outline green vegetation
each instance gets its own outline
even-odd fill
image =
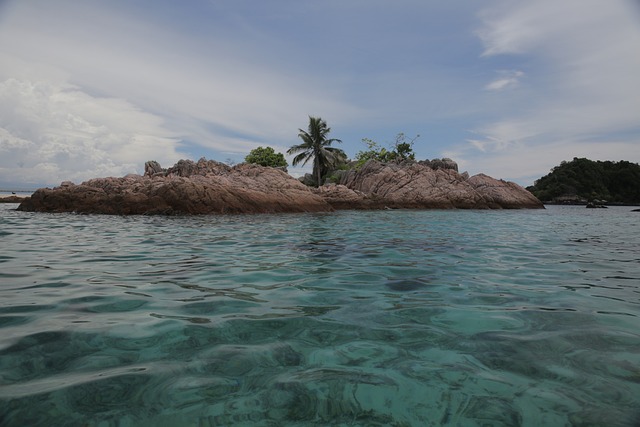
[[[537,180],[533,186],[526,188],[542,201],[558,201],[564,199],[583,199],[588,201],[599,200],[615,203],[640,204],[640,165],[626,161],[613,162],[609,161],[594,161],[583,158],[575,158],[570,162],[563,161],[560,165],[553,168],[549,174]]]
[[[421,135],[418,135],[409,141],[406,137],[404,133],[399,133],[396,137],[395,142],[391,148],[389,149],[382,147],[376,142],[368,138],[363,138],[362,142],[367,146],[367,150],[360,151],[356,154],[355,159],[357,168],[360,167],[369,160],[376,160],[382,162],[410,160],[415,160],[415,155],[413,152],[413,147],[414,141]]]
[[[309,160],[313,159],[313,169],[312,173],[314,177],[316,186],[322,185],[324,178],[329,171],[338,167],[342,164],[346,162],[347,157],[344,151],[338,148],[330,147],[334,143],[341,143],[342,141],[338,139],[329,139],[328,136],[331,130],[325,121],[318,117],[313,117],[309,116],[308,130],[299,129],[299,137],[302,139],[303,143],[291,147],[286,154],[297,154],[292,161],[293,167],[300,163],[304,166]]]
[[[415,160],[415,154],[413,150],[413,143],[421,135],[417,135],[413,138],[407,138],[404,133],[398,133],[393,144],[386,148],[369,138],[363,138],[362,142],[367,146],[367,150],[359,151],[353,161],[349,160],[343,150],[330,146],[335,142],[343,142],[338,139],[329,139],[328,135],[331,130],[325,121],[318,117],[309,116],[308,130],[299,129],[299,136],[304,143],[292,146],[286,153],[290,155],[297,154],[292,161],[293,166],[300,164],[304,165],[313,158],[313,170],[311,175],[307,175],[301,179],[305,184],[319,186],[326,182],[339,183],[347,170],[354,168],[358,169],[369,160],[375,160],[381,162],[401,162],[407,160]]]
[[[272,147],[259,147],[250,151],[250,152],[245,158],[245,162],[258,165],[272,167],[287,167],[288,165],[287,161],[282,153],[276,153]]]

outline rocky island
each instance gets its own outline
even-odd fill
[[[63,182],[59,187],[39,189],[19,205],[18,211],[65,212],[125,215],[138,214],[154,215],[307,212],[329,212],[338,209],[383,209],[387,208],[434,209],[494,209],[543,208],[542,203],[528,191],[515,183],[498,180],[482,174],[470,177],[457,172],[457,167],[442,167],[424,162],[383,163],[371,160],[360,168],[344,171],[338,183],[312,188],[278,168],[266,167],[246,163],[233,166],[203,158],[198,161],[181,160],[172,167],[164,170],[157,162],[146,162],[144,175],[130,174],[123,177],[95,178],[77,185],[71,182]]]

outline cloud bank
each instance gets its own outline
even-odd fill
[[[171,132],[163,128],[162,119],[138,109],[123,99],[93,97],[70,85],[56,85],[49,82],[12,79],[0,83],[0,98],[4,101],[0,107],[0,173],[7,173],[5,179],[26,184],[36,183],[59,182],[63,180],[84,180],[94,176],[120,176],[133,171],[140,172],[141,165],[134,163],[131,159],[152,158],[167,161],[180,155],[176,150],[176,138],[171,136]]]
[[[382,1],[327,2],[322,4],[276,0],[268,4],[195,0],[189,3],[157,2],[38,0],[4,2],[0,22],[0,181],[54,185],[64,180],[80,181],[93,177],[140,172],[146,160],[154,159],[167,166],[184,157],[240,161],[253,147],[269,145],[282,152],[297,142],[297,129],[306,127],[308,114],[325,118],[350,155],[364,148],[359,140],[367,136],[385,145],[399,132],[422,135],[414,147],[418,158],[452,157],[472,173],[482,172],[528,184],[557,164],[577,156],[639,162],[640,69],[640,14],[630,1],[614,0],[603,4],[595,0],[516,2],[498,0],[474,4],[460,0],[443,3],[403,0],[392,4]],[[297,176],[305,169],[289,168]]]
[[[523,71],[510,71],[500,78],[488,84],[485,89],[497,92],[518,87],[517,91],[501,94],[501,102],[514,106],[497,120],[490,120],[474,129],[474,134],[466,143],[449,152],[476,168],[486,168],[494,162],[503,162],[502,174],[514,177],[533,177],[564,160],[582,156],[597,159],[640,161],[640,124],[637,119],[640,108],[640,86],[636,83],[640,70],[640,29],[637,12],[630,2],[620,1],[608,2],[605,8],[598,1],[566,1],[561,3],[546,0],[526,3],[500,2],[479,14],[484,24],[477,33],[484,44],[483,58],[527,65]],[[526,73],[526,80],[520,81]]]

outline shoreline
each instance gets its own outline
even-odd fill
[[[10,195],[8,196],[0,196],[0,203],[21,203],[30,196],[24,196]]]
[[[587,206],[589,202],[574,202],[566,203],[568,202],[563,202],[543,201],[543,205],[566,206]],[[632,203],[620,202],[618,203],[614,202],[608,203],[610,202],[602,202],[597,205],[607,206],[636,207],[640,206],[640,203]]]

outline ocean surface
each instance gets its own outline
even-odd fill
[[[636,426],[640,425],[640,214],[627,207],[596,209],[551,206],[544,210],[494,211],[387,211],[304,214],[176,217],[130,217],[16,212],[15,205],[0,205],[0,426]]]

